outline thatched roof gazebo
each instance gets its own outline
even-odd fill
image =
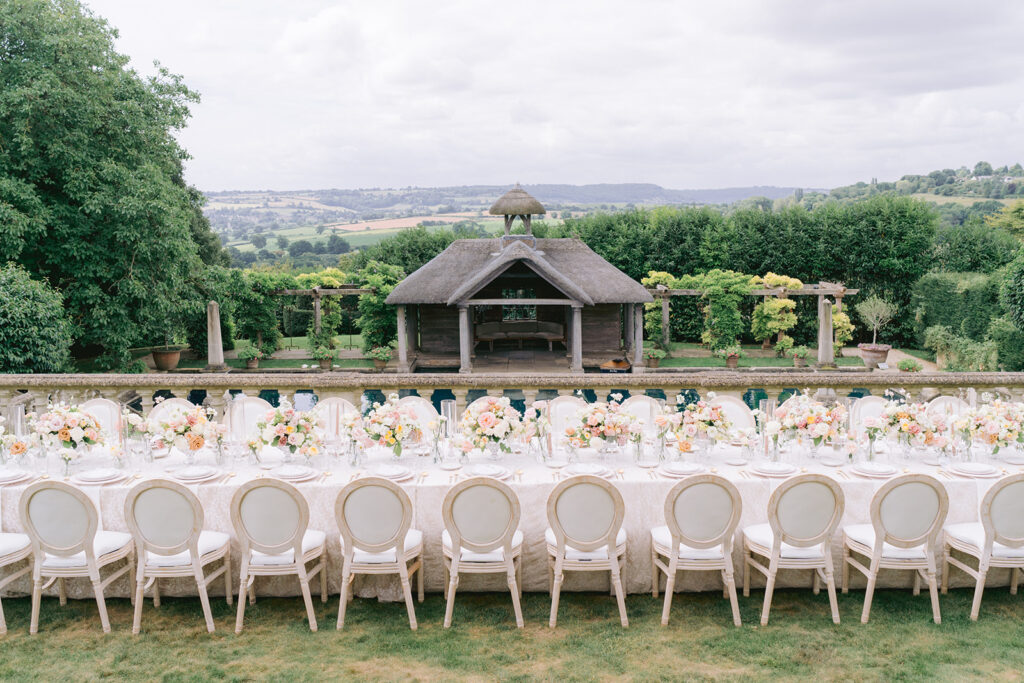
[[[619,270],[578,239],[534,239],[528,220],[534,211],[544,212],[539,202],[517,186],[497,201],[490,212],[505,216],[505,235],[499,238],[455,240],[447,249],[399,283],[385,301],[398,307],[399,370],[409,371],[419,363],[424,366],[457,356],[459,372],[472,372],[472,360],[480,343],[486,343],[493,354],[495,344],[538,342],[553,354],[556,343],[566,346],[569,372],[583,372],[585,353],[589,365],[596,365],[627,353],[635,369],[642,366],[643,304],[654,300],[643,286]],[[527,227],[527,236],[510,236],[511,223],[518,215]]]

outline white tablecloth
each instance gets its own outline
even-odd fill
[[[624,469],[623,478],[612,479],[624,498],[626,509],[624,525],[628,534],[627,559],[624,580],[628,593],[651,591],[650,528],[664,524],[664,499],[677,480],[650,476],[651,470],[635,467],[624,455],[608,463],[614,470]],[[523,581],[525,591],[548,591],[547,562],[544,534],[546,527],[546,500],[556,482],[554,470],[525,457],[510,457],[503,463],[512,470],[523,470],[522,477],[508,482],[519,497],[522,511],[521,528],[524,534]],[[402,459],[417,475],[403,486],[414,503],[414,526],[424,533],[426,590],[442,591],[441,502],[452,484],[451,473],[433,465],[429,459],[411,456]],[[310,527],[327,532],[329,590],[339,593],[340,563],[339,532],[334,516],[334,504],[339,492],[357,470],[365,475],[372,469],[373,461],[353,470],[337,458],[320,464],[332,473],[327,479],[296,484],[310,505]],[[263,472],[255,466],[224,466],[224,470],[238,473],[227,481],[193,486],[205,510],[205,528],[232,534],[234,554],[238,551],[228,512],[232,495],[241,484]],[[744,504],[739,528],[767,521],[766,510],[770,494],[781,480],[742,475],[751,468],[712,463],[708,465],[737,485]],[[846,495],[843,524],[868,523],[870,499],[885,480],[860,478],[845,468],[849,478],[838,475],[838,469],[805,462],[806,470],[834,476]],[[980,499],[996,479],[940,478],[950,496],[949,523],[976,521]],[[127,491],[141,479],[133,478],[121,483],[89,488],[92,499],[99,500],[104,529],[128,531],[122,512]],[[22,531],[17,504],[26,484],[0,486],[0,530]],[[397,581],[388,577],[357,577],[356,595],[401,599]],[[676,584],[678,591],[721,590],[718,572],[681,572]],[[608,590],[608,573],[568,574],[564,590]],[[298,582],[288,576],[257,579],[257,592],[270,595],[299,595]],[[503,576],[467,576],[460,583],[460,590],[507,590]],[[161,580],[161,592],[170,595],[195,595],[193,580]],[[779,586],[811,586],[810,571],[780,573]],[[911,572],[882,572],[881,586],[911,586]],[[68,588],[72,597],[92,597],[89,581],[71,581]],[[128,597],[131,586],[126,576],[110,586],[107,596]],[[140,472],[144,478],[160,475],[171,464],[158,461]],[[989,585],[1006,585],[1010,570],[992,570],[989,575]],[[938,468],[916,463],[895,463],[901,469],[935,474]],[[742,571],[741,540],[738,530],[733,554],[738,582]],[[24,578],[8,586],[9,594],[28,594],[31,580]],[[841,533],[837,533],[833,548],[836,576],[841,570]],[[954,572],[951,585],[969,585],[969,580],[960,572]],[[863,587],[862,576],[853,571],[853,587]],[[763,586],[763,577],[754,572],[752,585]],[[222,583],[211,585],[213,595],[222,591]],[[239,563],[234,563],[236,587]]]

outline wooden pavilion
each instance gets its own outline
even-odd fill
[[[596,365],[627,354],[635,371],[643,366],[643,304],[654,300],[648,290],[599,256],[578,238],[538,239],[532,235],[531,216],[546,213],[542,205],[517,185],[492,206],[490,213],[505,216],[505,234],[499,238],[455,240],[447,249],[399,283],[385,301],[397,306],[399,372],[411,372],[416,366],[443,367],[447,362],[464,374],[472,371],[475,354],[495,353],[495,345],[521,349],[527,341],[554,352],[564,345],[570,372],[582,373],[585,365]],[[525,235],[511,235],[512,224],[517,216],[524,223]]]

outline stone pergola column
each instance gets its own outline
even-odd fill
[[[572,358],[571,360],[570,371],[574,373],[583,373],[582,356],[582,305],[573,304],[571,308],[571,328],[572,332],[571,341]]]
[[[472,372],[471,358],[470,359],[472,342],[471,335],[469,313],[469,307],[466,305],[459,305],[459,335],[460,357],[460,373],[468,373]]]
[[[666,351],[668,351],[670,340],[670,300],[667,295],[663,295],[661,301],[661,316],[662,338],[662,343]]]
[[[834,350],[834,340],[832,320],[832,303],[826,296],[819,296],[818,307],[819,328],[818,335],[818,367],[835,367]]]
[[[409,372],[408,349],[408,341],[409,337],[408,333],[406,315],[406,306],[401,304],[397,306],[397,327],[398,357],[398,372]]]
[[[220,371],[226,369],[223,348],[219,307],[218,301],[209,301],[207,307],[208,362],[206,369],[212,371]]]
[[[644,309],[642,304],[632,304],[633,314],[633,347],[632,352],[633,357],[632,364],[635,372],[643,366],[643,317]]]

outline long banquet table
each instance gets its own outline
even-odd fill
[[[627,556],[624,580],[627,593],[641,593],[651,591],[651,527],[664,524],[664,500],[677,480],[656,475],[621,456],[607,464],[617,472],[612,482],[623,495],[626,510],[624,525],[628,534]],[[526,457],[510,457],[502,463],[513,471],[523,471],[508,481],[521,502],[521,528],[524,534],[523,589],[533,591],[548,591],[547,557],[545,545],[546,501],[559,476],[555,470]],[[402,486],[410,495],[414,509],[413,526],[423,531],[426,590],[440,592],[443,584],[441,503],[452,484],[452,473],[432,464],[429,458],[409,456],[401,459],[416,475]],[[310,528],[327,532],[329,592],[339,593],[341,554],[333,503],[355,473],[370,474],[373,461],[354,469],[334,457],[320,464],[331,475],[296,485],[310,505]],[[239,550],[231,525],[229,507],[232,495],[241,484],[267,472],[255,466],[238,463],[222,468],[236,476],[193,486],[205,510],[205,528],[232,534],[234,554]],[[752,473],[749,466],[736,467],[712,462],[707,466],[734,482],[742,496],[743,510],[739,527],[767,521],[766,510],[770,494],[783,479],[762,478]],[[147,477],[164,476],[172,464],[158,460],[119,484],[81,487],[99,504],[102,528],[127,532],[122,509],[128,489]],[[842,524],[869,523],[870,498],[885,480],[861,478],[844,466],[845,477],[838,469],[807,461],[802,469],[831,475],[840,485],[846,498]],[[995,480],[940,476],[950,498],[948,523],[976,521],[980,499]],[[0,486],[0,529],[9,532],[22,531],[17,504],[27,484]],[[387,600],[402,599],[397,581],[391,577],[357,577],[356,595]],[[675,587],[681,591],[721,590],[718,572],[681,572]],[[299,584],[293,577],[269,577],[256,580],[258,595],[299,595]],[[608,573],[568,574],[564,590],[609,590]],[[460,590],[506,590],[504,576],[467,576],[460,583]],[[161,579],[161,593],[168,595],[195,595],[196,586],[191,579]],[[776,585],[811,587],[809,571],[781,572]],[[911,572],[883,572],[878,584],[891,587],[910,587],[912,580]],[[108,587],[107,597],[128,597],[131,579],[127,575]],[[70,597],[91,598],[91,586],[85,580],[67,583]],[[938,467],[911,462],[894,464],[900,469],[936,475]],[[742,574],[741,537],[738,530],[733,552],[737,582]],[[30,593],[30,580],[25,577],[9,585],[8,594],[21,595]],[[1009,570],[991,570],[988,585],[1007,585]],[[832,550],[837,578],[841,569],[841,533],[837,533]],[[955,570],[950,585],[970,585],[970,579]],[[859,573],[851,572],[852,587],[862,588],[865,582]],[[764,586],[763,576],[754,571],[751,585]],[[212,595],[223,595],[222,582],[210,586]],[[233,565],[236,591],[239,562]]]

